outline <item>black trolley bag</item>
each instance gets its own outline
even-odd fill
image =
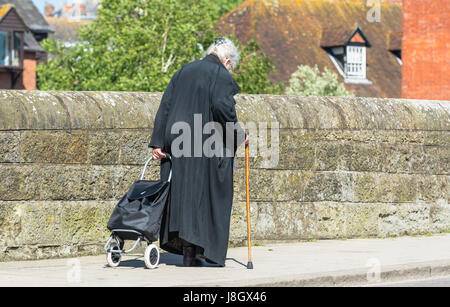
[[[156,268],[159,262],[159,249],[152,243],[158,240],[162,217],[168,198],[169,194],[172,169],[171,169],[167,180],[144,180],[146,170],[148,163],[153,159],[150,157],[145,164],[140,180],[134,182],[125,195],[121,198],[113,211],[106,227],[111,231],[111,235],[104,248],[107,253],[107,261],[110,267],[114,267],[118,266],[120,262],[122,253],[128,253],[135,249],[139,243],[144,253],[144,261],[147,268]],[[129,250],[123,250],[125,240],[137,240]],[[148,247],[144,250],[141,243],[143,241],[147,242]],[[171,159],[170,155],[165,153],[167,158]]]

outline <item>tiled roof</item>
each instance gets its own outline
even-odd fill
[[[45,51],[35,39],[33,35],[30,31],[24,33],[24,49],[25,51],[36,52],[43,52]]]
[[[367,77],[373,84],[346,84],[347,88],[353,90],[357,96],[396,97],[401,97],[401,67],[395,56],[388,49],[388,33],[401,31],[401,5],[385,2],[381,4],[381,22],[369,22],[367,18],[368,8],[365,1],[347,0],[332,1],[328,0],[247,0],[219,20],[219,28],[223,34],[233,34],[244,44],[250,39],[254,39],[272,60],[278,72],[270,75],[271,81],[282,81],[287,84],[291,75],[301,64],[313,66],[316,64],[321,70],[325,67],[337,73],[339,73],[322,46],[322,34],[329,36],[323,40],[329,42],[342,42],[348,32],[359,26],[372,47],[367,48]],[[340,81],[344,79],[339,75]]]
[[[390,31],[388,35],[388,49],[392,51],[401,50],[402,42],[402,32],[398,31]]]

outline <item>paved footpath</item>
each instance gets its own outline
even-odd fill
[[[333,286],[374,285],[384,282],[442,276],[450,276],[450,233],[441,235],[379,239],[326,240],[313,242],[303,242],[279,244],[268,244],[252,247],[254,270],[246,270],[247,258],[247,247],[229,248],[225,267],[221,268],[210,265],[201,267],[181,267],[183,257],[162,252],[159,268],[151,270],[145,268],[142,257],[136,254],[124,256],[118,268],[107,267],[105,255],[74,258],[32,261],[8,262],[0,263],[0,286]]]

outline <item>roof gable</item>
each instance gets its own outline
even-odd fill
[[[32,31],[38,33],[49,33],[54,32],[40,12],[38,10],[31,0],[0,0],[0,5],[11,4],[15,7],[18,13],[23,20],[27,27]]]
[[[352,33],[346,43],[346,45],[353,43],[363,44],[368,47],[370,47],[371,46],[369,41],[368,41],[366,37],[358,25],[355,30]]]
[[[359,26],[357,26],[353,29],[346,27],[324,28],[322,31],[320,46],[324,48],[330,47],[345,46],[351,43],[363,44],[370,48],[370,43]]]
[[[11,27],[12,29],[12,27],[16,30],[28,31],[29,30],[27,26],[20,15],[12,4],[6,4],[0,6],[0,26]]]

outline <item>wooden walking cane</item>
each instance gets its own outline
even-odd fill
[[[251,233],[250,212],[250,204],[249,183],[249,146],[247,143],[245,146],[245,163],[246,195],[247,219],[248,244],[248,260],[247,269],[253,269],[253,266],[251,254]]]

